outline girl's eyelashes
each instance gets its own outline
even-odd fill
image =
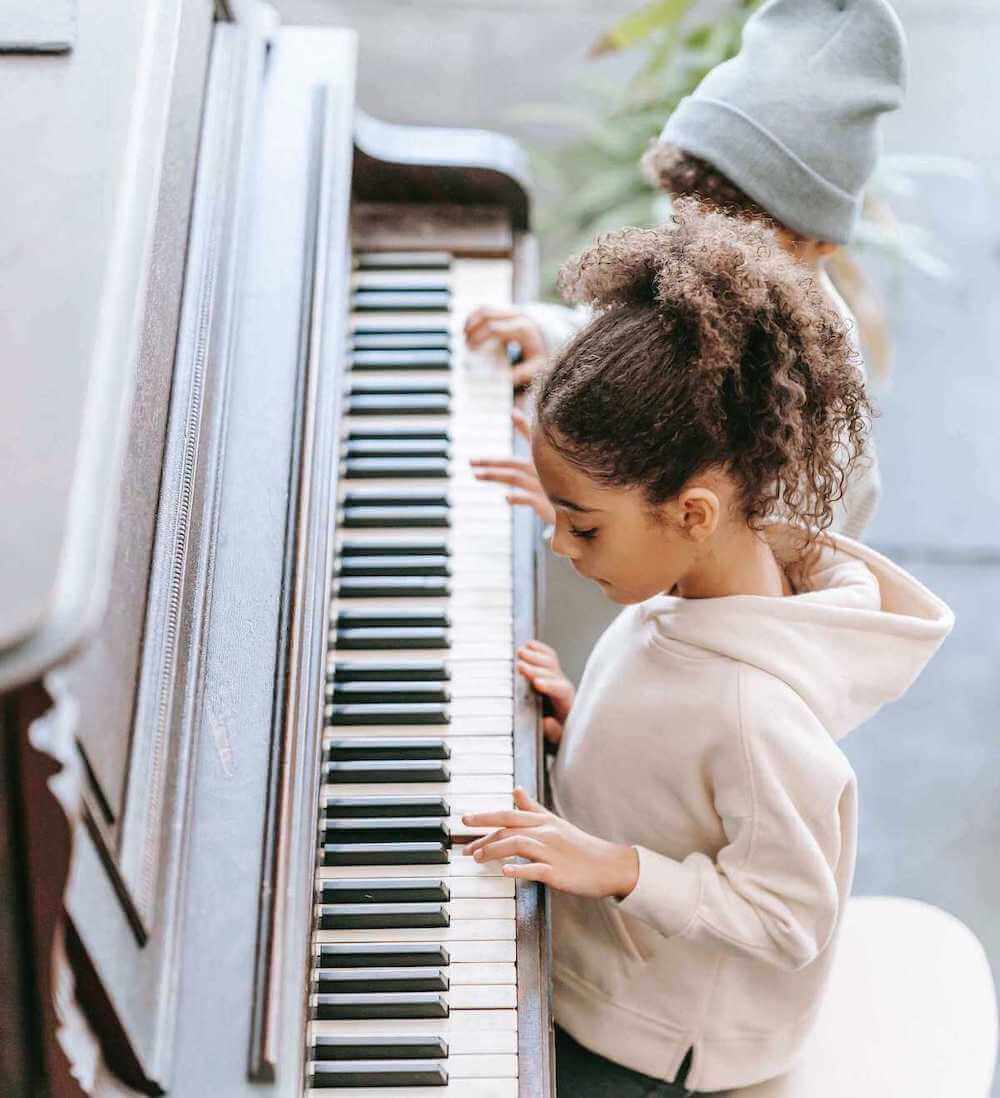
[[[580,529],[571,525],[570,524],[569,530],[572,536],[580,539],[589,540],[594,538],[598,532],[598,528],[594,527],[586,529]]]

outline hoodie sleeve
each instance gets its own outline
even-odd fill
[[[792,971],[808,965],[825,949],[838,922],[838,914],[849,893],[855,857],[855,780],[850,765],[813,713],[790,688],[771,676],[746,667],[739,669],[740,759],[736,765],[715,763],[714,798],[728,842],[712,858],[697,852],[680,861],[638,846],[640,870],[637,884],[618,909],[668,935],[719,946]]]
[[[584,306],[571,307],[550,303],[532,303],[523,306],[523,311],[539,328],[547,352],[551,354],[557,351],[568,342],[588,323],[592,316],[592,312]]]

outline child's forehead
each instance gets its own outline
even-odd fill
[[[537,472],[549,499],[556,506],[572,511],[588,512],[607,509],[615,496],[625,490],[601,485],[564,457],[551,443],[542,431],[536,426],[532,433],[532,453]]]

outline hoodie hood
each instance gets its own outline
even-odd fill
[[[947,605],[907,572],[873,550],[842,535],[833,534],[804,561],[795,561],[795,528],[774,523],[764,533],[797,594],[785,597],[737,596],[693,600],[662,594],[641,605],[642,613],[666,639],[750,664],[778,678],[795,690],[837,741],[907,690],[951,630],[955,618]]]

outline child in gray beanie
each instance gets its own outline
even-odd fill
[[[906,45],[901,23],[887,0],[768,0],[745,24],[739,54],[709,72],[694,92],[680,103],[642,163],[650,179],[676,198],[685,194],[772,225],[781,246],[809,266],[837,309],[854,329],[854,319],[823,269],[823,260],[852,236],[861,208],[863,192],[880,152],[879,117],[900,106],[906,78]],[[515,384],[525,384],[551,354],[588,321],[588,311],[538,303],[512,310],[478,309],[466,321],[466,339],[473,348],[493,338],[520,342],[526,360],[514,375]],[[859,539],[873,516],[880,491],[875,449],[871,445],[849,480],[832,528]],[[545,498],[526,488],[524,475],[531,470],[499,467],[488,461],[477,464],[477,477],[512,484],[520,493],[513,501],[531,503],[544,515]]]

